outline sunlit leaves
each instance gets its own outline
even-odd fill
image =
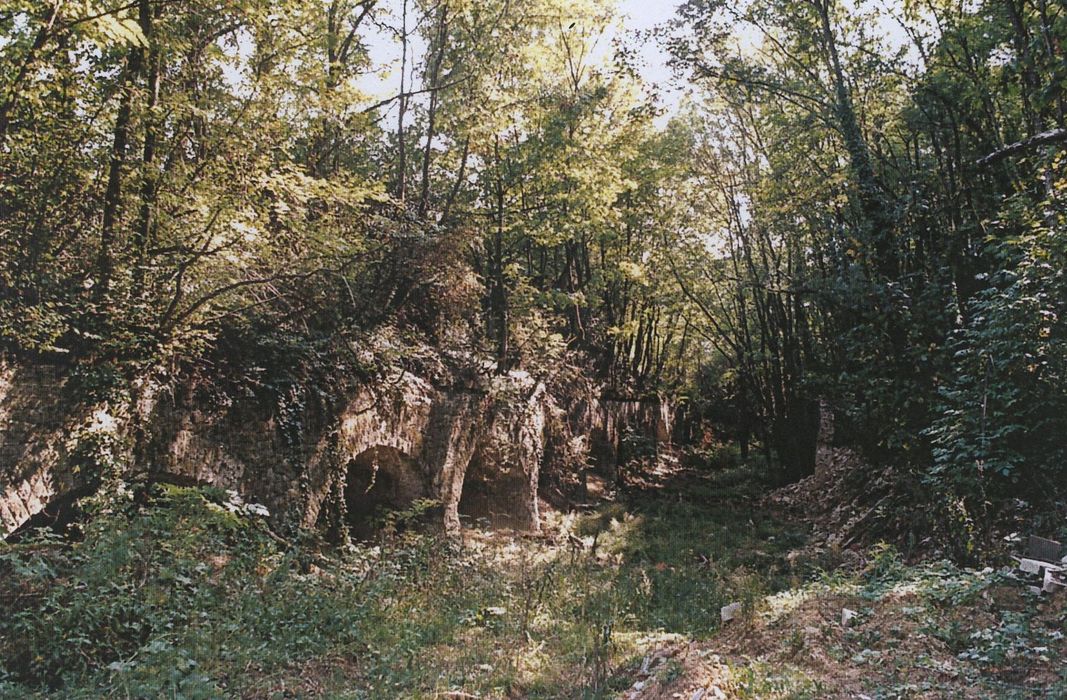
[[[119,13],[101,13],[99,9],[92,4],[88,4],[89,15],[99,15],[92,23],[94,27],[99,33],[101,39],[98,43],[103,47],[113,44],[143,47],[147,47],[148,43],[136,18],[128,16],[125,12]]]

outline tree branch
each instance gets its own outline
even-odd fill
[[[1067,129],[1059,128],[1046,131],[1021,141],[1010,144],[979,159],[974,163],[979,167],[986,167],[1010,156],[1042,146],[1060,143],[1067,140]]]

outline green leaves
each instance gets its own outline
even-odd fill
[[[1064,305],[1065,286],[1060,264],[1050,265],[1045,261],[1063,261],[1067,252],[1067,240],[1061,227],[1050,227],[1025,206],[1025,198],[1009,199],[995,229],[1007,232],[1030,231],[1026,234],[1001,236],[1002,242],[991,245],[988,253],[1001,263],[1003,271],[982,277],[990,285],[970,302],[966,324],[956,334],[949,348],[956,372],[940,391],[939,414],[927,433],[934,446],[935,467],[930,473],[933,484],[971,494],[1003,489],[1006,481],[1023,487],[1062,480],[1067,451],[1056,436],[1066,430],[1067,399],[1064,395],[1064,382],[1067,377],[1067,309]]]
[[[137,20],[128,16],[124,13],[101,12],[96,6],[90,3],[87,9],[89,16],[97,15],[90,23],[94,31],[99,33],[99,38],[96,39],[101,48],[105,48],[112,44],[144,48],[148,48],[148,40],[145,36]]]

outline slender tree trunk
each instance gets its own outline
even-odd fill
[[[1039,93],[1040,88],[1033,64],[1033,58],[1030,48],[1031,39],[1027,30],[1023,16],[1023,11],[1014,0],[1005,0],[1004,4],[1012,24],[1013,34],[1013,44],[1017,57],[1017,64],[1019,68],[1021,85],[1020,94],[1024,114],[1027,119],[1031,137],[1042,131],[1041,117],[1038,111],[1033,105],[1032,98]]]
[[[469,155],[470,138],[468,135],[464,140],[463,148],[458,171],[454,182],[444,206],[440,221],[443,224],[449,221],[452,208],[462,186],[466,173],[466,168]]]
[[[1048,65],[1053,66],[1064,61],[1062,44],[1055,40],[1052,31],[1052,19],[1049,14],[1047,0],[1037,0],[1037,4],[1041,21],[1041,32]],[[1065,116],[1067,112],[1063,90],[1056,92],[1056,123],[1061,128],[1067,127]]]
[[[438,102],[438,91],[441,69],[445,53],[447,38],[447,6],[446,2],[441,2],[438,12],[438,30],[436,36],[436,50],[429,76],[430,100],[427,117],[427,134],[423,157],[421,179],[421,187],[418,211],[419,217],[425,217],[429,206],[430,174],[430,168]]]
[[[134,294],[139,297],[143,294],[148,254],[154,223],[154,211],[157,181],[155,158],[157,146],[157,121],[155,113],[159,102],[161,59],[160,50],[153,31],[153,11],[150,0],[139,0],[139,19],[142,31],[149,44],[145,128],[142,163],[143,170],[140,197],[140,209],[137,224],[134,232],[133,245],[136,257],[134,273]]]
[[[18,70],[0,105],[0,145],[5,141],[10,124],[10,114],[18,99],[20,87],[36,61],[40,52],[52,35],[53,29],[58,18],[62,3],[58,1],[53,2],[51,11],[44,20]]]
[[[105,304],[109,296],[114,267],[114,253],[115,231],[121,205],[123,171],[126,161],[133,96],[136,84],[141,76],[144,59],[144,50],[140,47],[134,47],[129,52],[120,102],[113,132],[113,141],[108,172],[108,181],[104,202],[100,245],[97,262],[98,280],[95,291],[97,301]]]
[[[874,268],[888,279],[895,279],[898,274],[898,267],[891,243],[891,228],[883,197],[874,172],[868,147],[858,120],[840,58],[831,18],[833,0],[815,0],[834,84],[837,118],[849,154],[850,166],[859,193],[861,209],[865,220],[866,237],[873,242]]]
[[[495,349],[498,373],[504,374],[510,369],[509,364],[510,344],[509,319],[504,254],[505,212],[505,193],[498,137],[494,147],[498,171],[495,189],[496,227],[494,232],[491,255],[492,261],[490,266],[492,275],[490,304],[495,336]]]
[[[408,13],[408,0],[402,0],[402,19],[401,34],[402,54],[400,84],[400,96],[398,102],[397,140],[398,150],[396,196],[402,203],[406,197],[406,174],[407,168],[406,155],[405,130],[404,126],[407,108],[407,89],[408,37],[407,25]]]

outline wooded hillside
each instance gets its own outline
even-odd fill
[[[996,504],[1010,497],[1040,498],[1064,480],[1063,166],[1064,108],[1063,11],[1043,0],[1009,0],[969,4],[918,2],[883,9],[826,2],[686,2],[659,36],[694,89],[668,120],[619,29],[611,2],[290,2],[175,3],[141,0],[130,5],[7,2],[2,11],[4,84],[0,120],[3,166],[0,297],[5,345],[17,354],[59,355],[86,368],[94,389],[107,390],[134,369],[213,359],[251,370],[273,359],[318,358],[380,327],[396,334],[400,358],[419,345],[492,357],[496,367],[550,374],[560,362],[580,363],[621,392],[685,394],[697,415],[776,455],[787,480],[812,470],[816,400],[829,400],[848,436],[873,462],[893,465],[937,506],[956,537],[983,527]],[[363,92],[376,70],[367,40],[397,42],[396,91],[378,101]]]
[[[493,486],[523,500],[521,521],[538,524],[539,509],[582,509],[602,494],[664,479],[660,462],[743,465],[764,491],[795,483],[791,506],[823,513],[848,505],[848,547],[888,541],[912,556],[938,552],[963,565],[985,564],[1012,531],[1063,537],[1067,452],[1067,10],[1055,0],[684,0],[671,20],[638,37],[626,22],[641,8],[612,0],[0,0],[0,408],[0,496],[22,494],[0,524],[77,519],[67,505],[91,495],[86,513],[113,516],[117,502],[142,506],[163,474],[183,487],[254,483],[262,463],[277,461],[264,489],[293,512],[272,513],[271,536],[285,547],[311,536],[348,544],[349,462],[373,464],[366,491],[374,486],[384,445],[395,470],[424,471],[426,481],[373,504],[445,510],[454,531],[467,497],[498,508]],[[18,383],[42,366],[58,370],[53,444],[18,407],[47,403],[49,390]],[[648,80],[649,46],[669,58],[674,83]],[[37,461],[67,465],[29,477],[31,444]],[[204,464],[165,468],[144,455]],[[261,447],[255,458],[234,452],[236,444]]]

